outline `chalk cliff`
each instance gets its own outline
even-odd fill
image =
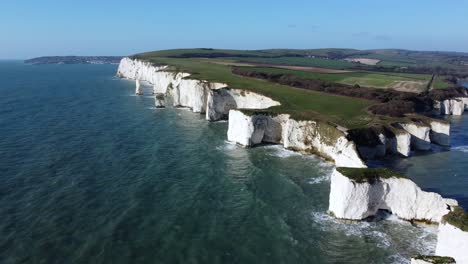
[[[398,123],[397,126],[402,129],[403,129],[408,132],[411,136],[411,147],[415,149],[416,150],[428,150],[431,148],[430,131],[431,131],[429,126],[422,123],[414,122],[410,123]]]
[[[439,223],[444,215],[450,212],[451,207],[457,205],[456,200],[446,199],[442,198],[439,194],[423,191],[412,181],[397,173],[384,169],[365,169],[337,168],[333,173],[331,177],[331,186],[329,204],[329,211],[336,217],[342,219],[361,220],[376,214],[378,210],[387,210],[402,219],[409,220],[429,221]]]
[[[447,122],[440,120],[441,121],[436,120],[432,120],[431,122],[430,120],[430,129],[431,127],[430,134],[430,141],[439,145],[446,146],[450,146],[450,124]]]
[[[410,145],[411,135],[405,130],[389,126],[373,126],[375,127],[347,130],[348,138],[355,142],[361,157],[367,160],[372,159],[381,158],[387,155],[399,154],[407,158],[410,154]]]
[[[468,217],[462,208],[456,207],[454,211],[445,216],[444,217],[442,222],[439,226],[438,236],[436,250],[436,255],[449,256],[454,258],[458,264],[468,264]]]
[[[229,88],[226,84],[209,82],[201,80],[190,79],[190,74],[179,72],[168,71],[168,66],[155,66],[149,63],[129,58],[123,58],[119,67],[117,75],[123,78],[133,79],[137,81],[144,81],[154,86],[153,91],[157,96],[155,103],[157,107],[163,106],[164,101],[160,96],[165,95],[172,97],[174,106],[191,108],[193,112],[205,113],[207,120],[214,121],[229,118],[228,140],[232,141],[244,146],[252,146],[262,143],[271,143],[282,144],[287,148],[305,152],[312,152],[333,161],[339,166],[358,167],[366,167],[365,163],[360,158],[355,145],[352,141],[348,140],[345,133],[330,125],[311,121],[300,121],[292,119],[287,115],[247,115],[235,109],[265,109],[280,105],[280,103],[262,95],[249,91]]]
[[[161,94],[157,93],[159,94],[155,94],[155,107],[158,108],[164,108],[165,106],[165,98],[164,94]]]
[[[265,109],[274,106],[280,105],[280,103],[260,94],[242,90],[234,89],[229,89],[226,84],[193,79],[190,79],[190,74],[182,72],[175,72],[169,71],[167,66],[155,66],[150,63],[126,57],[122,59],[117,72],[117,76],[124,78],[136,80],[137,83],[143,81],[153,85],[153,94],[167,95],[172,97],[174,106],[191,108],[193,112],[200,113],[205,113],[208,120],[215,121],[227,118],[230,109],[236,109],[240,108],[247,109]]]
[[[229,118],[228,140],[232,141],[245,146],[252,146],[262,143],[268,143],[283,144],[285,148],[317,154],[333,161],[339,166],[358,167],[365,167],[364,159],[371,159],[378,158],[391,154],[397,154],[408,157],[411,149],[422,150],[430,149],[431,142],[443,145],[449,145],[449,127],[435,123],[430,125],[415,123],[399,124],[399,128],[394,127],[388,132],[380,132],[376,134],[372,144],[366,139],[359,141],[349,135],[347,129],[341,129],[323,122],[296,120],[286,115],[256,116],[247,116],[242,112],[233,112],[231,117],[231,110],[242,109],[258,110],[265,109],[280,105],[280,103],[266,96],[245,90],[229,88],[227,84],[194,79],[188,73],[172,71],[170,67],[163,65],[154,65],[148,62],[129,58],[123,58],[116,73],[119,77],[131,79],[136,81],[136,93],[142,95],[143,91],[140,81],[153,85],[153,93],[159,98],[155,98],[155,107],[163,107],[166,103],[165,96],[171,97],[174,106],[190,108],[193,112],[205,114],[206,120],[215,121]]]
[[[251,146],[262,143],[280,143],[286,148],[298,151],[317,154],[330,160],[334,161],[337,166],[360,167],[366,167],[365,163],[361,159],[356,149],[354,142],[348,140],[345,133],[336,128],[331,125],[320,122],[312,121],[299,121],[292,118],[288,115],[273,115],[265,113],[256,113],[244,112],[240,110],[231,110],[229,113],[229,119],[228,140],[244,146]]]
[[[209,120],[214,121],[228,118],[229,112],[232,109],[266,109],[271,107],[280,105],[280,103],[273,100],[265,96],[248,91],[244,90],[225,88],[221,89],[211,89],[208,95],[207,104],[206,119]]]
[[[135,94],[138,95],[143,95],[144,93],[143,88],[140,83],[141,82],[137,79],[135,82],[135,86],[136,86],[135,90]]]
[[[441,101],[435,101],[434,108],[438,110],[441,115],[462,115],[467,106],[468,100],[468,98],[460,97],[462,98],[454,98],[448,99]]]

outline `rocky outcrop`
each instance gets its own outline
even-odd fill
[[[410,155],[411,147],[410,149],[411,139],[411,134],[410,134],[404,130],[401,130],[393,129],[394,135],[394,137],[386,138],[386,148],[389,153],[402,155],[404,157],[409,157]]]
[[[441,101],[435,101],[434,108],[438,110],[441,115],[462,115],[464,111],[466,106],[467,100],[466,98],[452,98]]]
[[[410,154],[410,134],[404,130],[388,126],[382,126],[378,127],[374,127],[357,129],[347,130],[348,138],[356,143],[359,152],[362,157],[367,160],[372,159],[381,158],[387,155],[399,154],[407,158]]]
[[[299,121],[295,120],[288,115],[273,115],[265,113],[253,113],[237,110],[231,110],[229,113],[229,119],[228,140],[244,146],[251,146],[262,143],[281,143],[285,148],[308,153],[314,153],[330,160],[334,161],[337,166],[360,167],[367,167],[357,152],[355,144],[347,139],[345,133],[328,124],[314,121]]]
[[[468,217],[464,210],[459,207],[457,207],[454,211],[445,216],[444,217],[442,222],[439,226],[438,236],[436,250],[436,255],[448,256],[453,257],[457,263],[462,264],[468,264]]]
[[[411,136],[411,147],[416,150],[429,150],[431,147],[430,132],[431,130],[429,126],[419,122],[413,122],[409,123],[399,123],[395,125],[408,132]]]
[[[429,122],[431,130],[430,131],[430,141],[436,144],[444,146],[450,146],[450,124],[447,122],[440,120],[433,120]]]
[[[208,94],[206,115],[206,119],[212,121],[222,120],[227,118],[231,109],[266,109],[271,107],[280,105],[280,103],[273,100],[265,96],[261,95],[248,91],[243,90],[226,88],[220,89],[211,89]]]
[[[141,85],[139,80],[136,80],[135,83],[136,88],[135,89],[135,94],[138,95],[142,95],[144,94],[143,87]]]
[[[333,173],[331,177],[331,186],[329,204],[329,211],[336,217],[342,219],[361,220],[376,214],[378,210],[387,210],[401,219],[436,222],[440,222],[443,216],[449,212],[451,208],[458,203],[454,200],[442,198],[439,194],[423,191],[412,181],[397,173],[384,169],[367,169],[345,168],[337,168]]]
[[[157,93],[159,94],[155,94],[155,107],[158,108],[164,108],[165,106],[165,98],[164,94],[161,94]]]
[[[461,98],[456,98],[459,100],[463,102],[464,104],[464,109],[467,110],[468,110],[468,97],[459,97]]]
[[[284,147],[289,149],[314,153],[331,160],[338,166],[359,167],[367,167],[359,155],[355,144],[347,139],[346,134],[339,130],[337,128],[325,123],[313,121],[299,121],[289,118],[283,127],[283,131],[282,135]]]
[[[433,256],[418,256],[411,259],[411,264],[456,264],[455,259],[451,258],[452,257]]]

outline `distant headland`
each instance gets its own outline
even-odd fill
[[[40,57],[30,59],[23,61],[26,63],[35,65],[42,64],[118,64],[122,58],[122,56],[46,56]]]

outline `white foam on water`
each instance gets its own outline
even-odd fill
[[[279,145],[267,145],[269,146],[264,146],[265,149],[271,150],[268,154],[268,155],[282,158],[295,157],[305,156],[303,154],[286,149],[283,146]]]
[[[341,233],[348,237],[353,237],[368,238],[374,243],[376,247],[388,250],[392,250],[396,243],[403,243],[410,245],[407,252],[395,252],[389,258],[392,263],[410,263],[410,252],[415,252],[426,255],[434,254],[435,251],[437,226],[420,225],[414,226],[410,223],[390,214],[386,213],[379,214],[374,221],[349,221],[337,219],[323,212],[312,212],[312,221],[318,224],[323,231],[336,232]]]
[[[162,107],[146,107],[146,109],[155,110],[163,110],[166,108]]]
[[[318,168],[321,176],[316,177],[310,179],[309,184],[320,184],[324,182],[329,182],[332,173],[334,168],[333,164],[325,161],[314,155],[305,154],[286,149],[280,145],[270,145],[262,147],[269,150],[267,155],[282,158],[299,157],[314,162]]]
[[[232,142],[225,140],[223,145],[217,146],[216,149],[222,151],[231,151],[236,149],[240,147],[238,146],[233,142]]]
[[[467,153],[468,153],[468,146],[459,146],[457,147],[452,147],[451,150],[464,152]]]
[[[333,167],[333,164],[326,162],[318,157],[318,156],[311,154],[305,154],[287,149],[285,148],[281,145],[269,145],[262,147],[268,150],[272,150],[268,153],[268,155],[283,158],[295,157],[299,157],[316,161],[319,166],[324,168]]]
[[[330,175],[323,175],[325,176],[321,176],[314,178],[312,178],[309,182],[309,184],[319,184],[325,182],[329,182],[330,180]]]

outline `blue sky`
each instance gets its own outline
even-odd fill
[[[342,47],[363,49],[376,48],[401,48],[421,50],[433,50],[468,51],[468,0],[348,0],[310,1],[290,0],[286,1],[240,0],[235,1],[189,0],[136,0],[132,1],[108,0],[0,0],[0,58],[19,59],[47,55],[126,55],[144,51],[173,48],[196,47],[231,48],[237,49]]]

